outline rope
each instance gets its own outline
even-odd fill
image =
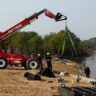
[[[74,51],[76,55],[77,56],[78,56],[77,53],[76,49],[74,45],[74,43],[69,32],[70,31],[67,31],[70,41],[73,47]],[[63,55],[65,47],[65,37],[64,39],[62,51],[62,55]],[[67,28],[67,21],[65,21],[65,25]],[[73,57],[74,55],[73,54],[73,50],[72,53]]]

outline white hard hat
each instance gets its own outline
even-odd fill
[[[39,52],[37,55],[40,56]]]
[[[49,55],[51,53],[48,52],[45,54]]]

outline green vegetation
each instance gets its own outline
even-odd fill
[[[73,57],[80,56],[84,56],[86,54],[86,50],[84,42],[83,42],[72,32],[67,28],[69,27],[66,27],[65,30],[61,30],[60,32],[56,32],[48,34],[47,34],[43,37],[38,34],[35,32],[18,32],[14,34],[13,35],[6,39],[2,42],[1,41],[1,45],[5,47],[6,49],[9,44],[16,45],[18,45],[23,51],[23,53],[29,55],[33,53],[35,53],[35,54],[39,52],[39,53],[44,54],[46,53],[44,52],[50,51],[53,55],[64,56],[62,57],[66,56]]]
[[[96,51],[96,37],[92,38],[91,39],[82,41],[83,46],[87,52],[91,54],[92,53],[95,51]]]

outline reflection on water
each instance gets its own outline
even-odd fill
[[[85,64],[89,66],[91,71],[91,76],[92,78],[96,78],[96,53],[95,53],[91,56],[86,58],[83,62],[83,64]]]

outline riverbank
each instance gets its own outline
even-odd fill
[[[95,80],[96,76],[96,52],[95,52],[90,56],[85,58],[82,63],[86,65],[90,68],[91,74],[90,73],[91,78],[94,78]]]
[[[76,62],[71,61],[63,62],[63,63],[60,61],[53,61],[53,73],[55,74],[56,78],[52,78],[41,76],[42,80],[41,81],[35,80],[37,81],[33,80],[27,80],[24,76],[25,72],[29,72],[33,74],[37,74],[38,70],[26,70],[22,68],[16,68],[18,67],[3,69],[0,70],[0,96],[52,96],[58,94],[59,94],[57,89],[62,85],[60,84],[66,84],[64,85],[69,87],[74,86],[79,86],[92,87],[92,85],[88,82],[85,80],[80,80],[80,82],[78,83],[76,82],[76,78],[78,75],[82,76],[84,75],[83,72],[77,64],[75,64]],[[68,75],[69,74],[65,75],[60,75],[60,72],[66,72],[66,71],[70,74]]]

